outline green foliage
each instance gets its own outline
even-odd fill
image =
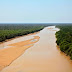
[[[32,24],[29,25],[29,24],[24,25],[26,24],[0,24],[0,42],[5,41],[7,39],[13,38],[17,36],[27,35],[27,34],[36,32],[41,30],[46,26],[48,25],[43,25],[39,24],[41,25],[37,24],[39,25],[35,24],[34,25]]]
[[[60,28],[60,31],[56,32],[56,34],[57,42],[56,40],[57,45],[61,46],[60,47],[60,50],[70,56],[72,60],[72,25],[57,25],[58,28]]]

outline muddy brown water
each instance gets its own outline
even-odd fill
[[[55,34],[57,30],[58,31],[60,29],[56,28],[54,27],[56,26],[50,26],[45,28],[37,34],[25,36],[18,38],[15,39],[7,42],[3,44],[0,45],[1,50],[2,48],[6,48],[8,44],[10,44],[21,41],[27,40],[33,38],[33,36],[39,36],[40,38],[40,40],[31,47],[27,49],[24,53],[25,54],[23,54],[9,65],[10,66],[5,67],[1,72],[72,72],[72,61],[68,58],[70,57],[68,57],[63,53],[58,49],[60,48],[57,48],[57,46],[55,42],[56,42]]]

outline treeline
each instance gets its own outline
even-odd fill
[[[10,39],[18,36],[27,35],[27,34],[36,32],[41,30],[46,26],[48,25],[44,25],[42,24],[43,25],[39,24],[41,25],[37,24],[39,25],[35,24],[34,25],[32,24],[28,25],[30,24],[25,25],[27,24],[0,24],[0,42],[7,40],[5,39]]]
[[[59,25],[55,27],[60,28],[60,31],[56,32],[56,36],[57,40],[56,42],[58,46],[59,45],[60,46],[60,50],[70,56],[71,60],[72,58],[72,24],[68,25]]]

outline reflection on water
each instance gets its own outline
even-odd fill
[[[1,72],[72,72],[72,63],[70,59],[68,59],[70,58],[64,55],[66,54],[63,54],[56,46],[56,45],[55,41],[56,43],[55,32],[59,30],[60,29],[55,28],[55,26],[49,26],[51,27],[47,27],[41,31],[39,31],[41,32],[35,35],[36,37],[36,35],[40,37],[40,40],[33,46],[25,51],[25,53],[17,59],[9,66],[3,69]],[[27,39],[33,37],[31,36],[27,36]],[[23,39],[25,38],[24,36]]]

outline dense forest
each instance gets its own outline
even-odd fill
[[[56,40],[57,45],[61,46],[60,47],[60,50],[70,56],[71,60],[72,58],[72,25],[58,25],[55,27],[60,28],[60,31],[56,32],[56,34],[57,42]]]
[[[35,25],[31,24],[0,24],[0,42],[7,40],[5,39],[10,39],[18,36],[27,35],[27,34],[36,32],[41,30],[46,26],[48,25],[44,24],[46,25],[40,24],[33,24]]]

